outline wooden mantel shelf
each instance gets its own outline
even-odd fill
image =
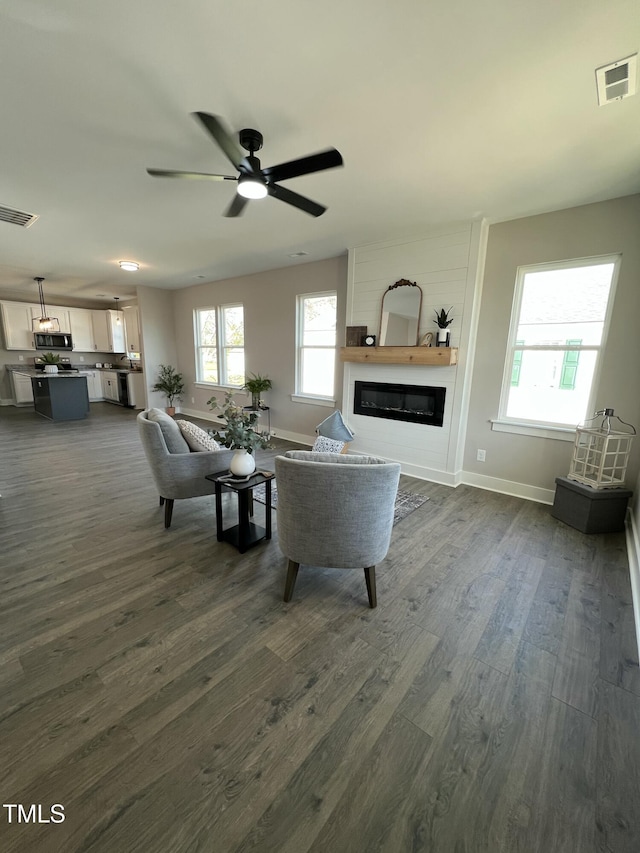
[[[457,365],[458,348],[454,348],[414,346],[400,347],[391,346],[377,347],[362,347],[340,347],[340,356],[342,361],[362,363],[381,364],[407,364],[441,366]]]

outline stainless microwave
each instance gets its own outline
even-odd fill
[[[73,348],[71,334],[52,332],[54,333],[35,332],[34,336],[35,350],[54,350],[71,351]]]

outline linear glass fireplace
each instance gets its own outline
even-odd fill
[[[444,415],[444,408],[446,389],[442,387],[422,386],[386,383],[355,381],[354,413],[367,416],[390,419],[442,427]]]

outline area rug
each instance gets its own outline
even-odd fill
[[[395,504],[393,525],[395,525],[424,503],[430,499],[426,496],[402,491],[398,491]],[[265,483],[256,486],[253,490],[254,499],[261,503],[265,504]],[[277,508],[278,499],[277,484],[274,480],[271,486],[271,503],[273,508]]]

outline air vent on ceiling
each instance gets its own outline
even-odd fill
[[[0,221],[2,221],[15,224],[25,228],[30,226],[39,218],[38,215],[32,214],[6,207],[0,205]]]
[[[596,77],[598,97],[598,102],[600,106],[635,94],[637,87],[637,59],[639,55],[635,54],[610,64],[596,69]]]

